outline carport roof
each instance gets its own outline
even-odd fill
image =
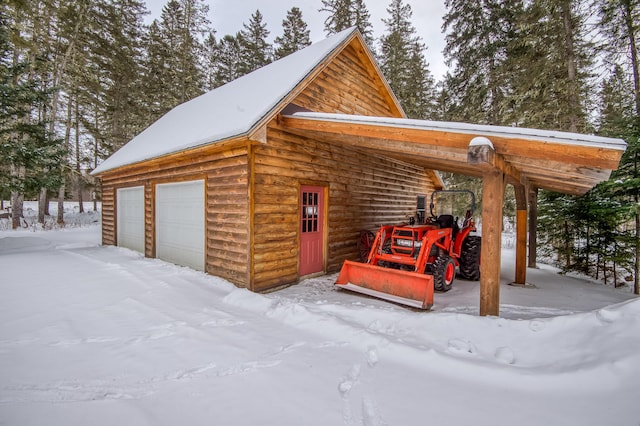
[[[338,141],[431,169],[459,173],[474,176],[481,176],[489,169],[500,168],[511,180],[539,188],[577,195],[584,194],[598,183],[608,179],[612,170],[616,170],[626,147],[624,140],[572,133],[513,127],[507,127],[383,117],[376,117],[307,112],[299,112],[282,117],[283,124],[293,132]],[[486,137],[492,144],[477,147],[470,142],[478,137]],[[492,151],[478,161],[477,149]]]

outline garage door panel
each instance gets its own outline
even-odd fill
[[[117,190],[117,242],[118,246],[128,248],[143,253],[145,252],[144,202],[144,187],[138,186],[139,187],[121,188]]]
[[[156,257],[177,264],[191,267],[200,270],[204,270],[204,228],[205,224],[204,211],[204,180],[165,184],[156,185]]]

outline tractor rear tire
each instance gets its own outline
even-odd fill
[[[450,290],[455,277],[455,262],[449,255],[442,255],[436,258],[432,266],[432,271],[434,283],[434,289],[437,291],[445,292]]]
[[[464,280],[477,281],[480,279],[480,265],[481,243],[481,237],[477,236],[467,236],[467,238],[463,241],[461,249],[461,255],[459,261],[459,269],[460,275]]]

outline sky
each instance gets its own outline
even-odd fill
[[[317,0],[204,0],[210,6],[209,17],[218,38],[228,34],[234,34],[242,28],[243,23],[248,23],[252,15],[258,9],[263,16],[270,34],[271,41],[281,34],[282,28],[281,24],[288,10],[295,6],[301,9],[303,17],[309,28],[312,42],[319,41],[326,37],[324,30],[324,21],[328,16],[327,12],[319,12],[321,1]],[[431,72],[436,80],[440,80],[446,71],[442,51],[444,47],[444,37],[441,32],[442,18],[445,12],[443,1],[433,0],[404,0],[413,7],[413,25],[427,47],[425,54]],[[378,39],[386,30],[382,19],[387,17],[386,9],[391,0],[366,0],[366,5],[371,15],[371,22],[374,28],[374,36]],[[151,13],[147,20],[159,17],[166,0],[146,0],[147,7]]]

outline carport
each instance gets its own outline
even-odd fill
[[[514,284],[526,284],[527,250],[527,220],[529,220],[529,250],[535,250],[537,189],[544,189],[581,196],[599,183],[609,178],[611,171],[616,169],[627,145],[623,140],[571,133],[511,127],[504,127],[394,118],[306,112],[300,112],[280,117],[282,125],[293,133],[326,141],[338,142],[430,169],[481,177],[483,181],[481,274],[480,287],[480,315],[498,315],[500,298],[500,270],[502,215],[505,184],[513,185],[516,196],[516,259]],[[530,260],[536,256],[530,252]]]

